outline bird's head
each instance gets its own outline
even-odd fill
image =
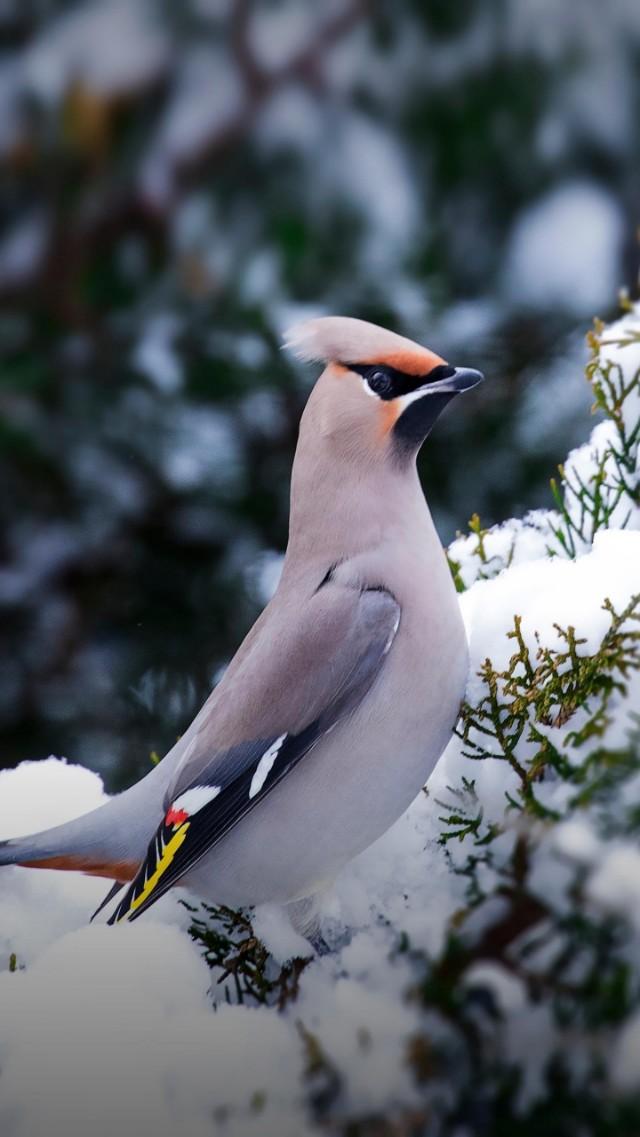
[[[372,456],[384,453],[399,463],[415,455],[440,413],[453,398],[483,381],[480,371],[450,365],[431,350],[395,333],[361,320],[343,317],[323,317],[306,321],[291,328],[286,336],[286,345],[302,360],[324,362],[326,366],[309,402],[310,425],[342,450],[353,453],[365,451]]]

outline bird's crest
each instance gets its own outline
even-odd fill
[[[304,361],[370,364],[384,364],[409,374],[424,374],[445,361],[440,356],[409,339],[374,324],[358,319],[346,317],[319,317],[296,324],[285,333],[284,346]]]

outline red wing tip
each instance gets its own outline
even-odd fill
[[[177,826],[181,824],[189,818],[189,814],[183,809],[175,809],[174,807],[170,807],[165,816],[165,826]]]

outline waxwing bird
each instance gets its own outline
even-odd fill
[[[377,839],[404,811],[423,786],[452,733],[467,677],[467,646],[456,593],[416,472],[416,453],[445,405],[483,379],[478,371],[450,366],[434,352],[394,333],[354,318],[326,317],[302,323],[290,331],[287,344],[301,359],[326,364],[304,409],[292,475],[289,541],[279,587],[191,725],[163,761],[138,783],[90,814],[46,832],[0,843],[0,864],[80,870],[114,879],[107,901],[127,884],[109,922],[136,919],[173,885],[187,886],[215,903],[238,907],[277,901],[300,913],[347,861]]]

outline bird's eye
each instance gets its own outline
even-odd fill
[[[387,397],[391,394],[392,388],[392,378],[387,372],[380,370],[374,370],[367,378],[367,382],[370,389],[377,395],[382,398]]]

